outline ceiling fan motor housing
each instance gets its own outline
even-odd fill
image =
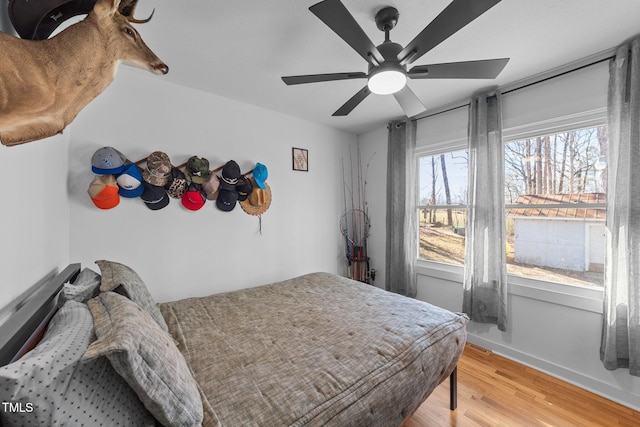
[[[399,63],[398,54],[402,51],[403,47],[399,44],[391,41],[386,41],[376,47],[385,60],[385,63],[391,62]]]
[[[369,75],[390,69],[400,71],[406,73],[406,66],[401,65],[398,59],[398,53],[404,48],[396,42],[387,41],[376,47],[385,60],[379,65],[369,63],[368,72]]]
[[[397,57],[402,48],[399,44],[390,41],[386,41],[377,47],[384,60],[381,64],[369,64],[368,75],[368,88],[374,93],[383,95],[395,93],[405,87],[407,76],[406,66],[401,65]]]

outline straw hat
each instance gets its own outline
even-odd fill
[[[270,186],[265,181],[265,190],[258,187],[253,178],[251,178],[253,188],[249,196],[244,200],[239,202],[242,208],[247,214],[257,216],[261,215],[269,209],[271,203],[272,197]]]

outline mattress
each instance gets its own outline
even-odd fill
[[[313,273],[282,282],[200,298],[192,298],[160,304],[160,310],[199,387],[205,413],[204,426],[256,426],[349,425],[386,426],[400,425],[453,370],[465,344],[467,317],[425,303],[388,292],[372,286],[327,273]]]

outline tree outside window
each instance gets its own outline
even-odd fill
[[[420,233],[420,258],[428,260],[458,265],[464,265],[464,240],[466,221],[468,159],[467,150],[460,150],[419,157],[418,163],[419,179],[419,190],[418,213]]]

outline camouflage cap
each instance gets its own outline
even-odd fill
[[[198,158],[197,156],[193,156],[188,159],[187,164],[185,170],[185,174],[188,180],[197,184],[203,184],[208,181],[210,176],[209,165],[209,161],[205,158]]]
[[[149,155],[146,162],[147,166],[146,170],[143,171],[143,179],[150,184],[157,186],[165,186],[169,180],[172,167],[169,157],[166,153],[159,151],[155,151]]]

